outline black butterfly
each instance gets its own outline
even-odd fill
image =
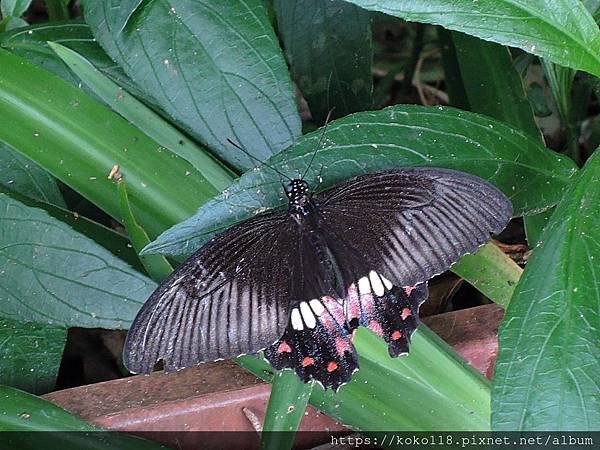
[[[301,179],[292,180],[285,189],[289,202],[288,211],[269,212],[232,227],[214,238],[195,253],[163,282],[144,305],[134,321],[127,337],[124,352],[124,363],[132,373],[150,373],[159,359],[163,359],[166,371],[263,350],[266,358],[275,369],[292,368],[304,382],[314,379],[327,388],[337,388],[349,380],[358,366],[358,358],[352,343],[352,332],[361,324],[380,336],[388,343],[390,356],[408,354],[410,337],[419,324],[418,309],[427,297],[427,280],[447,269],[463,255],[473,251],[503,229],[512,215],[512,204],[500,191],[482,179],[465,173],[439,168],[406,168],[359,176],[312,197],[307,182]]]

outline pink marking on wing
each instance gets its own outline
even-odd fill
[[[335,329],[336,322],[340,325],[344,324],[346,319],[344,314],[343,307],[333,297],[329,296],[324,296],[321,300],[329,314],[324,313],[319,316],[319,320],[326,328],[331,329]]]
[[[359,294],[356,286],[353,282],[349,287],[347,292],[346,301],[348,305],[347,310],[348,308],[348,319],[351,320],[355,318],[359,319],[361,314],[360,305]]]
[[[285,341],[281,341],[278,347],[277,352],[277,353],[281,354],[282,353],[291,353],[292,351],[291,347]]]
[[[412,313],[410,309],[408,308],[403,308],[401,315],[402,320],[404,320],[408,317],[412,315]]]
[[[335,340],[335,347],[338,354],[342,357],[343,357],[345,352],[351,352],[351,347],[349,342],[345,339],[339,336],[337,336]]]
[[[368,293],[370,294],[364,294],[360,295],[360,301],[363,309],[367,315],[371,315],[373,312],[375,307],[374,303],[374,299],[372,293]]]
[[[375,332],[378,336],[383,336],[383,331],[381,326],[377,321],[373,320],[372,319],[369,323],[368,328]]]
[[[407,286],[403,287],[403,289],[408,297],[409,296],[412,294],[413,290],[415,290],[417,286],[415,285],[413,286]]]
[[[327,372],[331,372],[330,373],[334,371],[338,368],[338,364],[334,361],[330,361],[332,362],[329,362],[327,368]]]

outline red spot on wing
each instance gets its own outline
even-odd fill
[[[391,339],[395,341],[401,338],[402,336],[402,332],[398,330],[397,330],[393,332],[391,336]]]
[[[410,309],[408,308],[403,308],[401,315],[402,320],[404,320],[408,317],[412,315],[412,313]]]
[[[309,366],[310,365],[314,364],[314,359],[311,357],[305,357],[302,362],[302,366],[305,367]]]
[[[292,351],[291,347],[285,341],[281,341],[278,347],[277,352],[277,353],[281,354],[282,353],[291,353]]]
[[[335,371],[338,367],[338,365],[336,362],[332,361],[330,363],[329,361],[327,368],[327,372],[331,372]]]
[[[383,335],[383,331],[381,326],[377,321],[373,320],[372,319],[369,323],[368,328],[375,332],[378,336],[382,336]]]
[[[403,287],[403,289],[408,297],[409,296],[412,294],[413,290],[415,290],[417,286],[415,285],[413,286],[407,286]]]

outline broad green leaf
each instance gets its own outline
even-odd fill
[[[122,118],[81,91],[69,85],[48,72],[4,50],[0,50],[0,63],[2,70],[0,77],[0,115],[3,119],[3,125],[0,129],[0,139],[32,160],[115,218],[119,218],[120,208],[115,183],[106,178],[115,166],[119,166],[122,174],[127,177],[132,208],[137,219],[151,236],[188,217],[204,201],[217,193],[216,188],[209,183],[188,163],[165,149]]]
[[[580,1],[567,0],[409,0],[347,0],[368,10],[378,11],[410,21],[437,24],[449,29],[461,32],[501,44],[519,48],[559,64],[600,76],[600,32],[593,18]]]
[[[32,0],[3,0],[0,3],[0,11],[3,17],[9,16],[18,17],[22,16],[29,7]]]
[[[490,406],[489,382],[471,367],[431,330],[422,324],[412,337],[411,351],[409,355],[396,358],[389,357],[386,342],[360,326],[353,341],[359,354],[360,369],[354,374],[351,382],[341,387],[338,392],[324,391],[318,384],[313,387],[310,403],[330,416],[350,427],[362,432],[398,430],[407,431],[435,431],[439,430],[468,431],[489,430]],[[265,360],[247,356],[237,359],[242,365],[264,379],[271,380],[271,370]]]
[[[0,383],[38,394],[44,393],[54,390],[57,376],[68,331],[65,327],[47,325],[41,323],[17,321],[4,318],[0,318]]]
[[[104,51],[95,40],[87,24],[76,20],[61,22],[39,24],[0,34],[0,46],[54,73],[73,85],[83,87],[80,81],[57,56],[48,46],[47,42],[57,42],[76,51],[90,61],[96,68],[109,77],[120,86],[150,104],[150,98],[144,95],[131,80],[126,76],[122,70]]]
[[[0,306],[0,317],[23,321],[34,321],[52,325],[109,328],[126,328],[143,303],[155,288],[155,284],[91,240],[76,232],[67,225],[51,217],[43,210],[26,206],[2,194],[0,200],[0,288],[3,300]]]
[[[130,0],[111,7],[105,2],[89,1],[85,3],[85,17],[96,38],[106,51],[145,92],[150,95],[173,120],[200,142],[207,145],[222,159],[237,169],[247,170],[257,163],[227,142],[228,137],[243,146],[257,158],[263,160],[289,146],[300,133],[300,122],[285,61],[261,0],[199,1],[185,0],[179,1],[169,0],[150,2]]]
[[[278,28],[293,75],[309,106],[313,119],[318,123],[324,123],[329,111],[334,108],[333,117],[341,117],[359,111],[370,109],[373,102],[372,94],[373,86],[371,69],[372,55],[370,16],[368,12],[341,0],[306,0],[296,1],[276,0],[274,4],[278,20]]]
[[[43,202],[39,202],[4,188],[0,186],[0,192],[17,201],[31,207],[41,209],[45,211],[52,217],[68,225],[76,231],[91,239],[137,270],[144,271],[144,268],[137,254],[133,249],[127,237],[111,229],[82,216],[77,213]]]
[[[66,206],[54,178],[41,168],[30,160],[13,150],[8,146],[0,142],[0,173],[2,173],[0,180],[0,184],[10,191],[16,192],[32,199],[56,205],[60,207]]]
[[[292,448],[297,430],[306,408],[313,386],[313,382],[303,383],[292,370],[287,369],[277,372],[272,379],[272,389],[265,415],[261,439],[261,450],[286,450]]]
[[[118,191],[120,200],[121,212],[121,216],[123,219],[123,224],[130,238],[135,251],[139,253],[143,247],[150,243],[148,236],[144,229],[137,223],[130,206],[127,193],[125,181],[122,179],[118,181]],[[162,255],[142,255],[140,258],[147,272],[154,281],[160,282],[164,279],[171,273],[173,269],[169,262]]]
[[[155,141],[188,161],[201,173],[203,177],[219,190],[225,189],[232,181],[232,173],[215,160],[205,149],[201,148],[152,110],[134,97],[129,94],[94,67],[91,63],[78,53],[57,43],[49,42],[48,44],[55,52],[84,83],[99,97],[113,109]]]
[[[600,368],[600,152],[596,150],[595,154],[589,159],[577,180],[557,207],[544,231],[539,244],[528,263],[499,330],[500,349],[494,375],[492,424],[495,430],[553,430],[557,431],[600,430],[600,389],[598,383]]]
[[[321,190],[358,174],[406,166],[434,166],[451,168],[472,173],[488,180],[500,188],[512,200],[515,215],[530,214],[553,205],[559,200],[565,185],[576,169],[571,161],[545,148],[526,134],[488,117],[449,108],[400,105],[380,111],[357,113],[335,121],[329,125],[324,142],[308,172],[306,179],[314,188],[320,173],[324,181],[317,187]],[[278,175],[268,167],[263,166],[243,175],[222,195],[206,203],[194,216],[165,232],[144,251],[175,255],[190,253],[204,243],[210,236],[235,222],[246,219],[268,208],[287,205]],[[289,151],[270,159],[268,163],[290,177],[298,177],[306,168],[312,158],[321,134],[317,131],[303,137]]]
[[[2,435],[2,443],[8,448],[23,450],[37,450],[41,448],[68,450],[123,450],[156,450],[165,448],[157,444],[131,435],[114,432],[103,432],[102,428],[96,427],[71,414],[50,402],[31,394],[6,386],[0,386],[0,432],[16,432]],[[46,433],[34,433],[45,431]]]
[[[494,244],[488,243],[479,249],[476,253],[463,256],[459,262],[452,266],[452,271],[466,280],[495,303],[505,308],[508,306],[515,287],[519,280],[523,270]]]

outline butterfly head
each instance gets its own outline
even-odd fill
[[[288,198],[290,208],[298,212],[303,213],[304,208],[308,203],[310,198],[309,191],[309,187],[307,182],[301,179],[294,179],[289,182],[285,187],[285,192]]]

